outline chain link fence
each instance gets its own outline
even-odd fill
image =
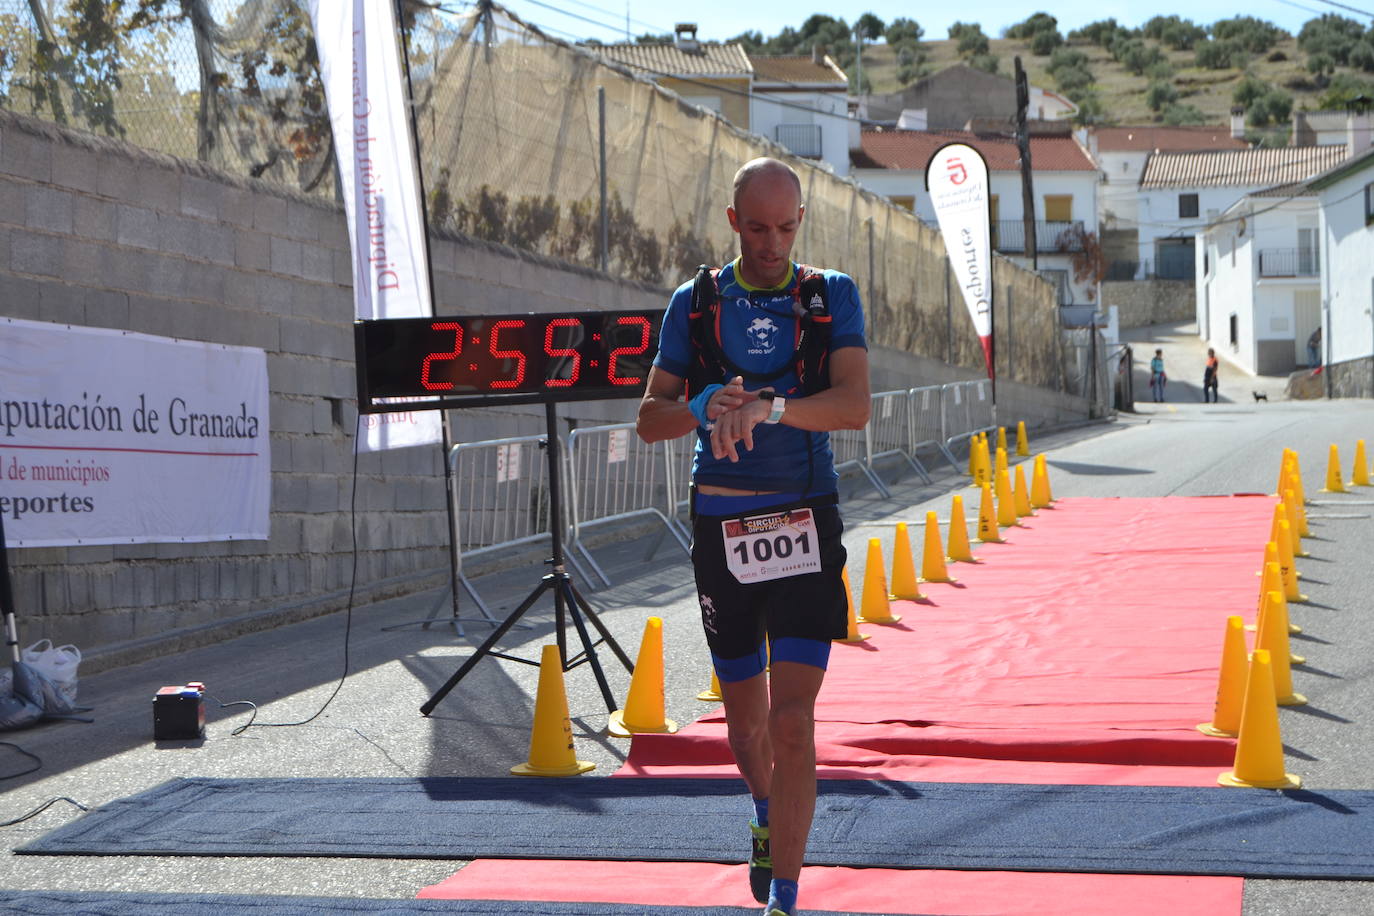
[[[942,238],[908,212],[764,138],[744,131],[585,48],[553,39],[494,4],[423,3],[404,0],[402,21],[416,109],[420,163],[432,233],[481,239],[658,286],[675,287],[700,263],[721,263],[735,256],[736,242],[724,217],[735,169],[748,159],[767,154],[789,161],[801,174],[807,211],[795,250],[797,259],[850,272],[864,296],[871,342],[982,370],[982,352],[956,287],[951,288]],[[332,140],[305,0],[0,0],[0,106],[331,199],[337,195]],[[1053,288],[1032,274],[998,258],[995,268],[999,374],[1061,391],[1066,384]]]

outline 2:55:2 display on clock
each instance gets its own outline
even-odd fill
[[[655,355],[663,311],[642,310],[363,320],[354,323],[360,410],[365,413],[552,401],[640,397]],[[405,404],[388,403],[389,399],[406,399]]]

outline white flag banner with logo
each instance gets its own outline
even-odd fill
[[[931,197],[940,230],[958,283],[983,348],[989,379],[995,376],[993,351],[989,181],[986,162],[978,151],[967,144],[951,143],[940,147],[933,155],[926,169],[926,187]]]
[[[322,78],[332,127],[352,251],[355,315],[362,319],[425,317],[433,314],[427,265],[426,240],[406,97],[402,80],[394,5],[390,0],[311,0],[310,8]],[[435,410],[368,415],[363,418],[362,449],[375,450],[421,445],[441,441],[440,415]]]
[[[269,538],[271,486],[269,399],[265,350],[182,340],[123,331],[14,319],[0,320],[0,506],[9,547],[194,542]]]

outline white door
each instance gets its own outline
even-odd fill
[[[1308,365],[1307,339],[1321,325],[1320,290],[1295,290],[1293,294],[1294,304],[1294,341],[1295,365]]]

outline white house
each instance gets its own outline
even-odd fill
[[[1320,294],[1325,343],[1323,361],[1328,366],[1332,393],[1339,396],[1374,396],[1374,149],[1318,175],[1307,183],[1307,189],[1316,196],[1319,209],[1318,228],[1321,246],[1320,271]]]
[[[1319,205],[1315,194],[1298,185],[1286,185],[1245,195],[1207,225],[1197,246],[1197,319],[1200,337],[1251,373],[1268,375],[1285,374],[1307,363],[1306,344],[1309,336],[1320,324],[1320,280]]]
[[[796,155],[821,161],[839,175],[848,175],[851,120],[848,115],[848,77],[829,56],[817,52],[807,56],[773,56],[749,55],[754,74],[750,101],[750,129],[777,142]]]
[[[1150,264],[1149,275],[1170,279],[1195,279],[1194,238],[1205,226],[1247,194],[1270,187],[1303,181],[1339,163],[1347,155],[1345,146],[1310,146],[1178,153],[1157,153],[1149,155],[1139,186],[1138,221],[1140,229],[1137,251],[1141,261]]]
[[[925,167],[938,147],[950,142],[964,142],[980,151],[989,166],[993,249],[1027,267],[1019,151],[1012,138],[959,131],[864,130],[859,149],[852,151],[852,177],[866,188],[912,210],[919,218],[933,226],[938,223],[925,184]],[[1060,289],[1060,305],[1096,303],[1097,291],[1094,282],[1073,282],[1073,260],[1083,257],[1082,233],[1096,237],[1098,172],[1083,146],[1069,133],[1054,136],[1031,136],[1030,142],[1033,177],[1035,232],[1038,271]]]
[[[1103,183],[1099,195],[1099,216],[1104,248],[1112,262],[1108,278],[1124,280],[1145,278],[1148,266],[1139,256],[1139,235],[1149,227],[1142,227],[1138,206],[1141,178],[1147,161],[1152,153],[1236,149],[1246,149],[1250,146],[1243,138],[1244,118],[1233,112],[1231,129],[1217,126],[1176,126],[1136,125],[1091,128],[1087,133],[1086,146],[1101,170]]]

